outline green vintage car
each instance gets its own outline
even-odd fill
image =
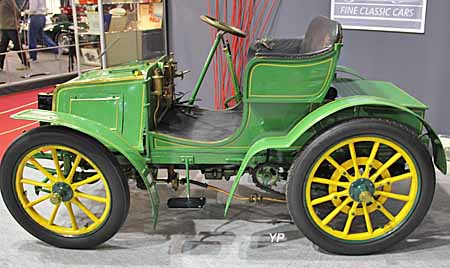
[[[293,221],[303,234],[320,247],[328,251],[343,254],[366,254],[386,249],[405,238],[420,224],[431,204],[435,186],[435,171],[433,162],[441,172],[446,173],[446,161],[443,147],[435,132],[424,119],[427,107],[392,83],[365,79],[352,69],[337,65],[343,41],[341,25],[324,17],[313,19],[303,39],[259,40],[252,45],[242,84],[234,74],[230,47],[223,37],[229,34],[244,38],[245,32],[210,17],[202,16],[202,20],[218,29],[217,38],[190,98],[184,102],[175,89],[174,79],[186,73],[178,71],[173,55],[167,55],[155,61],[141,62],[103,70],[90,71],[57,87],[53,94],[39,96],[40,109],[23,111],[12,116],[16,119],[40,121],[42,126],[22,134],[10,146],[1,163],[0,175],[2,196],[11,214],[32,235],[52,245],[67,248],[91,248],[108,240],[117,232],[126,219],[130,203],[128,180],[135,179],[139,187],[147,189],[150,196],[153,220],[156,225],[160,203],[156,186],[158,169],[167,169],[167,181],[176,189],[181,184],[185,185],[186,197],[169,199],[167,205],[172,208],[203,208],[206,198],[191,196],[190,187],[194,185],[217,189],[189,178],[189,170],[202,170],[206,180],[229,179],[235,176],[229,192],[225,210],[225,217],[244,173],[251,173],[258,186],[271,192],[278,183],[286,183],[286,191],[278,196],[250,196],[249,201],[286,202]],[[202,109],[195,105],[196,97],[212,58],[222,41],[234,83],[235,93],[227,102],[231,107],[221,111]],[[175,170],[186,169],[186,177],[182,178]]]

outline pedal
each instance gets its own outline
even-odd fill
[[[191,197],[189,198],[185,197],[182,197],[178,198],[172,198],[168,199],[167,204],[168,208],[188,208],[199,209],[203,208],[206,203],[206,198],[204,197]]]

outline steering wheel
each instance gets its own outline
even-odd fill
[[[242,30],[238,28],[227,24],[209,16],[204,15],[200,16],[200,17],[202,21],[218,29],[236,36],[244,38],[246,37],[246,33],[242,31]]]

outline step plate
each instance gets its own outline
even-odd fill
[[[189,198],[185,197],[182,197],[178,198],[172,198],[168,199],[167,204],[168,208],[184,208],[199,209],[203,208],[206,203],[206,198],[204,197],[191,197]]]

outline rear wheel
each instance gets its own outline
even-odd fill
[[[88,137],[64,128],[48,126],[34,129],[18,138],[8,149],[3,158],[0,173],[0,183],[2,196],[9,210],[18,223],[30,233],[39,239],[55,246],[67,248],[92,248],[104,242],[113,236],[119,229],[125,220],[129,207],[129,190],[126,182],[113,155],[103,145]]]
[[[287,189],[289,210],[295,223],[306,236],[321,248],[334,253],[355,255],[372,253],[385,249],[402,240],[418,226],[426,214],[433,198],[435,183],[434,169],[427,149],[409,129],[395,122],[378,119],[357,119],[341,124],[326,131],[309,144],[294,162],[291,168]]]

